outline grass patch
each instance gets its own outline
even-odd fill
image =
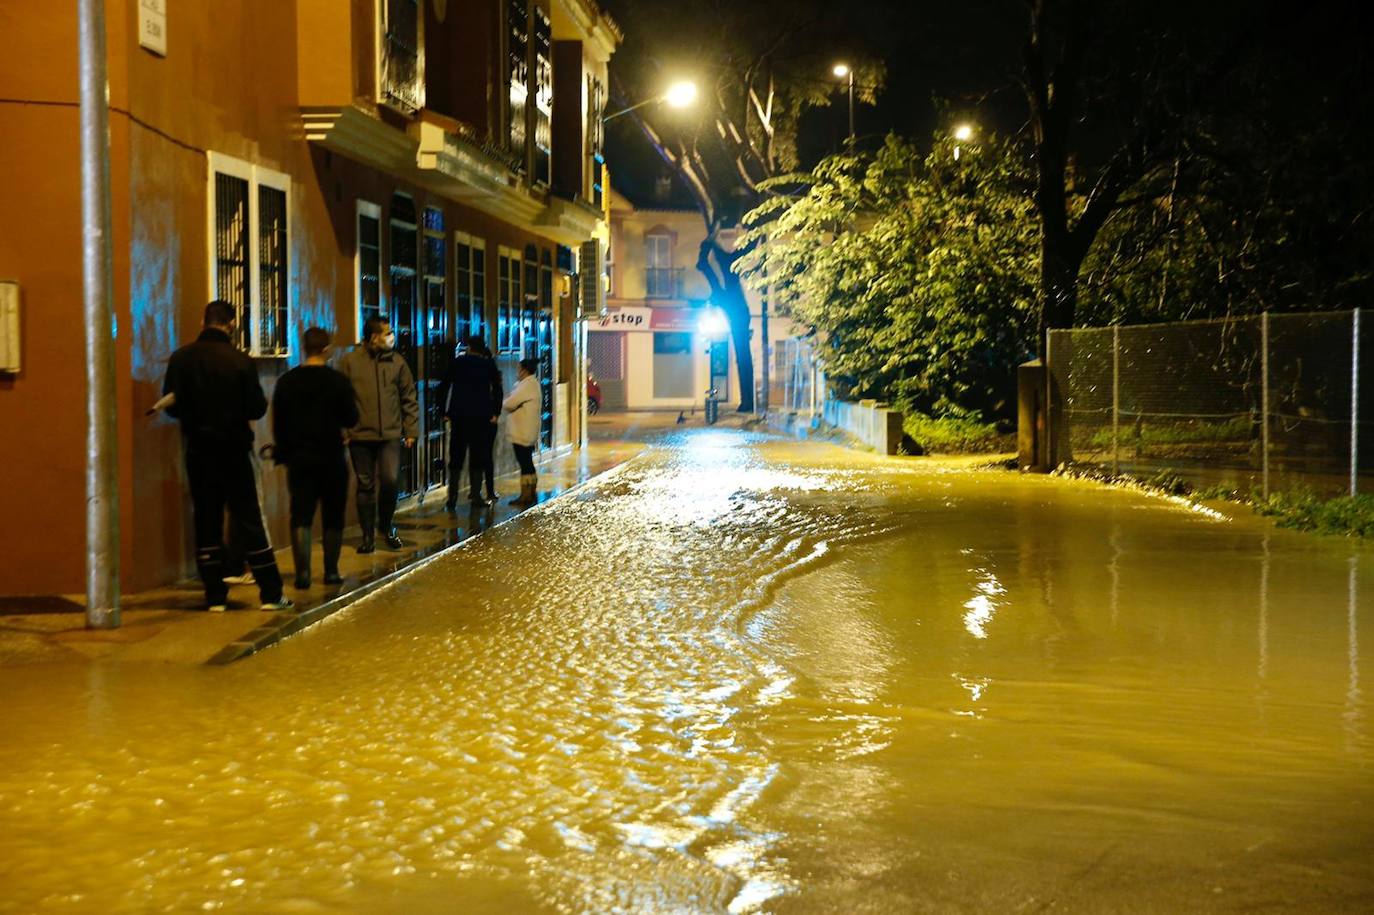
[[[1255,511],[1262,515],[1274,517],[1279,526],[1303,531],[1364,537],[1374,536],[1374,496],[1364,494],[1329,498],[1323,498],[1307,490],[1272,493],[1267,500],[1257,495],[1250,500]]]
[[[921,413],[909,412],[904,415],[903,426],[904,433],[921,449],[916,453],[962,454],[975,453],[995,453],[1014,449],[1013,435],[1000,433],[996,423],[987,423],[976,417],[950,417],[934,418]]]
[[[1192,421],[1177,423],[1147,422],[1137,428],[1132,422],[1122,422],[1119,429],[1120,444],[1193,444],[1235,442],[1245,442],[1256,436],[1254,421],[1248,416],[1241,416],[1222,422]],[[1091,436],[1090,445],[1099,448],[1109,447],[1112,443],[1112,429],[1100,429]]]

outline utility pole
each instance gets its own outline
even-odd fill
[[[86,555],[87,627],[95,629],[114,629],[120,626],[119,577],[119,531],[116,379],[110,231],[111,227],[107,54],[104,0],[78,0],[80,133],[83,244],[82,257],[86,369],[87,375]]]

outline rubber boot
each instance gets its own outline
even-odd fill
[[[335,585],[343,583],[338,568],[343,538],[343,531],[325,529],[322,538],[324,557],[324,583],[328,585]]]
[[[311,529],[307,527],[292,527],[291,532],[291,543],[295,573],[295,580],[294,585],[297,590],[305,590],[311,587],[311,571],[310,567],[311,541]]]
[[[513,504],[523,507],[533,506],[537,500],[537,477],[534,475],[521,475],[521,490],[519,498]]]

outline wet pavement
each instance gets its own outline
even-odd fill
[[[670,431],[636,459],[453,550],[319,625],[248,661],[221,668],[96,663],[0,669],[6,735],[0,751],[0,911],[601,912],[1367,911],[1374,907],[1374,756],[1359,634],[1371,625],[1374,552],[1346,541],[1281,532],[1250,516],[1233,519],[1097,484],[878,457],[733,430]]]

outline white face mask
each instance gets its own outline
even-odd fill
[[[376,347],[379,352],[388,352],[393,350],[395,346],[395,332],[380,336],[377,340]]]

